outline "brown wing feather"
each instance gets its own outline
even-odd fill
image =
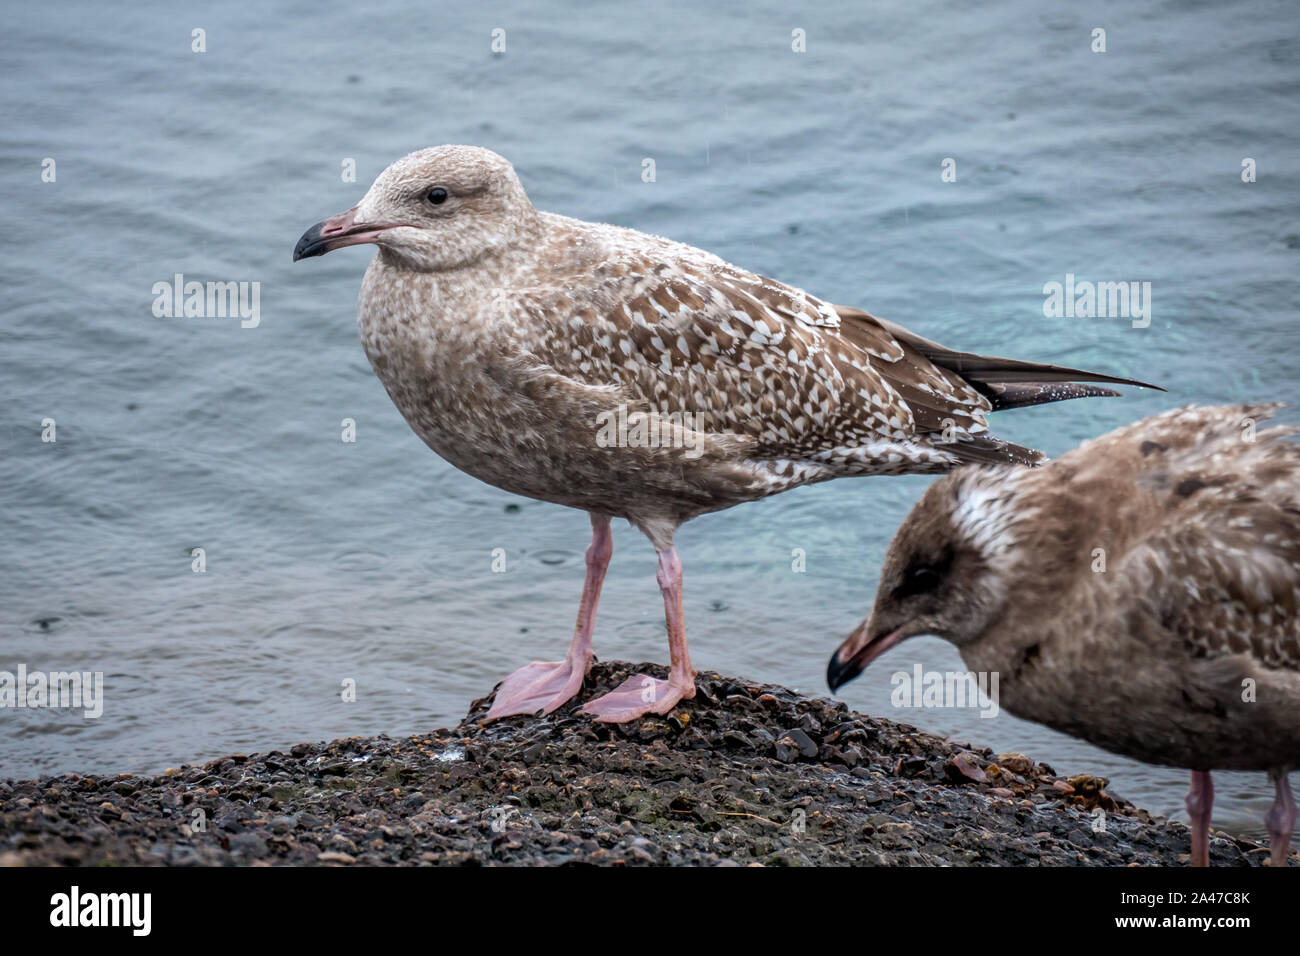
[[[514,294],[509,307],[529,312],[527,326],[543,333],[525,345],[539,362],[588,385],[617,388],[624,401],[638,402],[662,413],[693,412],[707,432],[748,436],[759,456],[798,458],[887,443],[895,455],[915,450],[918,465],[934,471],[936,447],[960,461],[1037,463],[1041,454],[988,436],[985,416],[998,399],[996,375],[1032,368],[1047,376],[1069,370],[978,357],[946,349],[858,310],[840,309],[787,285],[722,263],[666,256],[653,260],[627,253],[600,263],[587,277],[581,295],[530,290]],[[976,368],[985,378],[971,382],[955,366]],[[1023,387],[1011,397],[1018,404],[1028,403],[1030,395]]]
[[[1112,580],[1157,604],[1156,615],[1199,657],[1246,653],[1263,666],[1300,672],[1300,444],[1285,439],[1297,430],[1286,426],[1255,430],[1278,406],[1237,406],[1177,409],[1104,437],[1109,467],[1135,469],[1137,483],[1157,495],[1164,512],[1131,550]],[[1070,455],[1090,458],[1087,444]]]

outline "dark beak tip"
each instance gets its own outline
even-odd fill
[[[848,681],[843,679],[844,675],[844,667],[839,658],[839,651],[833,652],[828,662],[826,672],[826,677],[828,688],[832,694],[836,693],[839,687]]]
[[[296,262],[301,259],[322,256],[327,250],[321,242],[321,231],[327,221],[321,221],[308,228],[297,241],[293,251],[292,261]]]

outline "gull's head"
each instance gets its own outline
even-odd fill
[[[314,225],[301,236],[294,250],[293,261],[321,255],[344,246],[374,243],[407,268],[431,272],[455,269],[473,264],[517,242],[537,215],[509,161],[489,150],[472,146],[444,145],[413,152],[384,169],[357,206]]]
[[[1020,466],[960,469],[931,485],[896,533],[887,550],[872,614],[841,644],[828,663],[827,682],[832,691],[854,679],[876,658],[909,637],[927,633],[942,637],[960,647],[980,638],[1002,614],[1020,561],[1026,510],[1022,506],[1021,481],[1031,471]]]

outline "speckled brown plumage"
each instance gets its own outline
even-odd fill
[[[584,222],[534,209],[509,163],[485,149],[446,145],[411,154],[383,172],[357,207],[308,231],[294,254],[298,259],[364,241],[380,245],[361,286],[359,326],[366,354],[395,404],[418,435],[438,454],[472,475],[511,492],[587,510],[597,524],[589,569],[592,614],[608,549],[600,523],[622,516],[644,531],[661,554],[661,585],[678,574],[672,538],[678,525],[695,516],[806,484],[843,476],[942,472],[966,461],[1038,461],[1040,454],[989,436],[985,414],[998,408],[1113,392],[1073,382],[1130,382],[1097,374],[955,352],[856,309],[834,306],[798,289],[735,267],[700,249],[620,227]],[[602,417],[617,413],[637,418],[659,441],[609,445],[598,440]]]
[[[1264,425],[1276,405],[1180,408],[1111,432],[1035,470],[1010,466],[964,469],[932,484],[890,544],[872,617],[835,653],[827,673],[833,687],[848,681],[876,656],[915,633],[934,633],[952,640],[971,669],[1000,674],[1000,704],[1012,712],[1141,760],[1184,767],[1206,774],[1213,769],[1266,769],[1285,787],[1285,771],[1300,765],[1300,446],[1288,438],[1294,428]]]

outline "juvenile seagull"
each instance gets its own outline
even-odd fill
[[[1179,408],[1110,432],[1033,471],[1011,465],[963,469],[929,486],[888,547],[872,615],[844,641],[828,663],[827,680],[834,691],[890,648],[918,633],[934,634],[953,642],[972,671],[1000,673],[1000,704],[1010,712],[1139,760],[1191,769],[1192,863],[1207,866],[1213,769],[1269,771],[1277,796],[1267,816],[1273,865],[1284,865],[1297,813],[1285,774],[1300,765],[1300,444],[1283,439],[1296,428],[1255,429],[1278,405]]]
[[[467,146],[442,146],[414,152],[383,171],[357,206],[307,229],[294,250],[295,261],[364,242],[379,246],[362,282],[358,323],[365,352],[392,399],[415,432],[440,456],[479,479],[514,493],[586,510],[594,527],[575,633],[564,661],[531,663],[503,681],[488,717],[553,711],[577,694],[592,658],[591,637],[598,596],[612,549],[610,518],[624,517],[649,537],[658,554],[658,580],[665,604],[671,660],[669,681],[637,676],[584,708],[602,721],[621,722],[668,710],[695,693],[682,614],[682,571],[673,543],[677,526],[698,515],[837,476],[942,472],[966,461],[1038,461],[1039,453],[989,436],[984,415],[992,410],[1114,392],[1070,381],[1140,384],[1109,376],[952,351],[856,309],[833,306],[791,286],[739,269],[702,250],[625,228],[579,221],[534,209],[509,162],[491,151]]]

